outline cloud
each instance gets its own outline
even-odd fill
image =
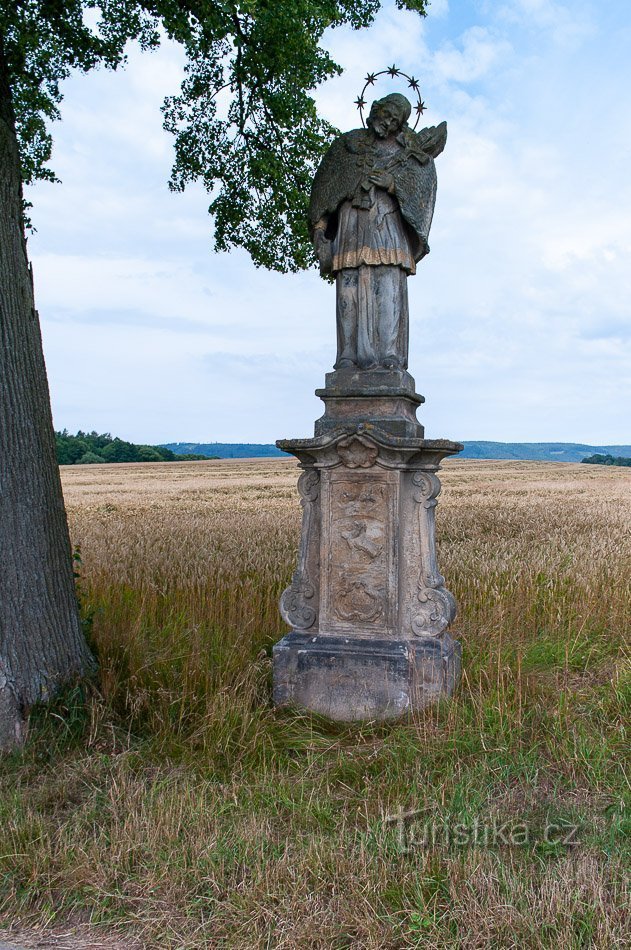
[[[343,129],[358,124],[354,101],[368,72],[394,63],[420,77],[428,125],[447,118],[450,138],[438,162],[439,190],[429,256],[410,281],[411,339],[410,368],[428,401],[421,411],[429,435],[535,441],[547,439],[601,443],[630,442],[631,354],[628,308],[631,292],[628,154],[631,147],[631,103],[619,94],[631,78],[625,38],[628,34],[626,4],[615,0],[602,9],[595,1],[496,0],[466,5],[433,2],[426,19],[386,3],[371,31],[331,30],[327,46],[346,71],[317,92],[321,112]],[[30,241],[57,425],[104,429],[138,441],[197,440],[258,441],[309,434],[322,407],[312,394],[335,359],[334,291],[315,274],[277,275],[255,269],[243,252],[213,255],[207,195],[198,187],[176,196],[166,186],[172,160],[172,140],[161,128],[160,105],[165,95],[176,92],[183,64],[181,52],[168,42],[157,54],[131,53],[128,69],[120,73],[99,72],[68,81],[53,164],[65,184],[34,188],[36,234]],[[385,78],[375,94],[406,88]]]
[[[575,50],[594,29],[595,17],[595,9],[593,4],[576,0],[570,4],[549,0],[512,0],[506,3],[497,3],[493,0],[489,10],[494,8],[498,20],[503,21],[512,27],[518,27],[545,37],[555,45]]]
[[[429,13],[433,20],[434,19],[443,18],[447,16],[449,12],[449,4],[448,0],[430,0],[429,7]]]
[[[432,61],[432,70],[437,77],[445,81],[453,80],[460,83],[472,83],[487,75],[503,59],[511,54],[511,44],[505,39],[495,37],[490,29],[479,27],[473,27],[465,31],[459,39],[458,45],[451,43],[444,44],[434,55]]]

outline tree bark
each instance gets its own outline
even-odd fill
[[[24,740],[27,709],[36,702],[50,698],[62,686],[92,670],[94,663],[82,633],[75,591],[69,535],[58,468],[47,378],[23,225],[21,169],[10,86],[0,37],[0,749],[16,747]]]

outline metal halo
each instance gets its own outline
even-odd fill
[[[364,109],[366,105],[366,101],[364,95],[368,87],[374,85],[377,78],[384,75],[388,75],[392,78],[402,77],[408,81],[408,86],[414,90],[417,96],[417,104],[414,110],[418,114],[412,130],[415,130],[426,107],[421,97],[418,82],[414,76],[410,76],[393,64],[391,67],[374,73],[369,73],[365,78],[365,83],[359,97],[354,101],[360,113],[363,128],[367,127],[364,118]]]

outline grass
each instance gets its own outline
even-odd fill
[[[0,778],[0,914],[35,926],[86,922],[145,948],[340,948],[625,947],[629,945],[628,836],[628,635],[631,624],[631,471],[549,463],[452,462],[445,465],[438,519],[439,563],[461,605],[456,627],[464,643],[464,676],[455,699],[399,724],[334,725],[313,717],[274,710],[270,705],[271,646],[284,632],[276,604],[294,566],[300,521],[293,462],[268,460],[70,468],[63,472],[73,540],[81,546],[81,608],[102,668],[98,687],[71,691],[53,708],[36,710],[26,751],[5,760]]]

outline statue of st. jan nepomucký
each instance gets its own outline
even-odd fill
[[[334,371],[326,374],[324,388],[315,391],[325,404],[324,415],[315,421],[313,438],[277,441],[278,447],[299,459],[302,530],[296,570],[281,599],[281,613],[290,630],[273,648],[274,703],[279,707],[293,706],[339,721],[376,721],[403,716],[453,694],[460,674],[461,646],[451,629],[457,605],[437,565],[435,538],[435,513],[440,484],[437,472],[441,461],[460,452],[464,446],[446,439],[428,439],[416,412],[424,401],[407,369],[408,341],[407,278],[426,254],[436,192],[434,158],[442,152],[446,139],[446,123],[416,133],[407,125],[412,106],[404,95],[392,94],[373,102],[366,127],[338,136],[324,157],[313,181],[309,224],[322,274],[335,277],[338,348]],[[405,78],[418,95],[417,113],[424,111],[417,82],[394,67],[369,76],[357,104],[362,113],[365,88],[384,73]]]
[[[416,265],[429,251],[428,240],[436,196],[435,158],[444,150],[447,134],[446,122],[416,133],[406,124],[412,108],[404,95],[392,94],[373,102],[365,129],[352,130],[335,140],[325,155],[314,178],[309,213],[310,229],[322,274],[335,276],[337,305],[337,369],[407,369],[409,314],[406,277],[415,273]]]

